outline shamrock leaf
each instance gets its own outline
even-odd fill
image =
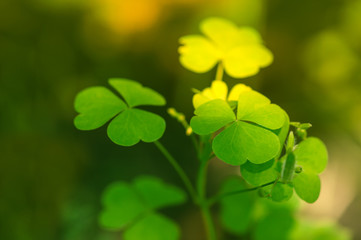
[[[254,230],[254,240],[267,240],[271,239],[284,240],[290,239],[290,235],[293,228],[295,224],[295,219],[290,209],[280,206],[273,209],[269,209],[265,216],[262,217],[257,224]]]
[[[260,164],[268,161],[275,157],[280,151],[280,142],[278,136],[270,130],[280,129],[283,125],[285,121],[285,114],[283,110],[276,105],[270,103],[269,99],[257,92],[252,90],[242,92],[238,97],[237,118],[227,102],[219,99],[213,100],[203,104],[195,110],[195,115],[191,121],[191,125],[194,132],[201,135],[205,135],[215,132],[224,126],[226,128],[214,138],[212,147],[215,154],[218,158],[231,165],[240,165],[244,163],[248,160],[253,163]]]
[[[163,207],[180,204],[185,202],[186,196],[184,192],[176,187],[165,183],[157,178],[149,176],[141,176],[134,180],[133,184],[129,184],[124,182],[117,182],[110,185],[105,191],[102,198],[103,210],[99,218],[100,225],[106,229],[115,231],[124,229],[124,239],[131,240],[140,239],[139,234],[142,235],[141,239],[148,240],[162,239],[166,240],[179,238],[179,230],[176,224],[171,220],[155,212],[155,210]]]
[[[273,55],[268,49],[263,46],[261,38],[256,30],[246,27],[239,28],[233,23],[227,20],[213,17],[204,20],[199,27],[201,31],[206,37],[199,35],[190,35],[179,38],[182,45],[179,49],[181,64],[186,68],[197,73],[203,73],[209,71],[218,63],[223,63],[225,70],[231,77],[238,78],[248,77],[258,73],[259,69],[267,66],[271,64],[273,60]]]
[[[294,187],[297,194],[300,198],[309,203],[315,202],[318,198],[320,191],[320,179],[318,175],[324,170],[327,164],[327,150],[325,146],[322,141],[314,137],[310,137],[303,141],[298,145],[294,151],[295,158],[296,164],[302,168],[302,172],[294,176],[293,183]]]
[[[168,184],[165,184],[164,182],[157,178],[149,176],[142,176],[144,177],[139,177],[134,181],[133,186],[136,191],[140,196],[146,202],[148,207],[152,209],[155,209],[172,205],[177,205],[182,203],[186,201],[186,196],[183,191],[178,188]]]
[[[224,197],[221,201],[221,211],[220,213],[221,217],[221,221],[225,229],[230,232],[234,234],[240,235],[245,233],[249,226],[251,221],[254,204],[254,196],[251,194],[240,194]],[[221,192],[229,192],[236,191],[244,189],[243,181],[239,178],[230,178],[224,182]]]
[[[271,160],[261,164],[254,164],[249,161],[248,160],[245,164],[241,165],[241,172],[242,176],[245,180],[248,183],[254,186],[260,186],[276,180],[277,179],[279,175],[279,171],[277,171],[277,163],[274,158]]]
[[[309,203],[311,203],[315,202],[318,198],[320,193],[321,185],[320,179],[318,175],[310,173],[305,172],[301,172],[298,176],[294,178],[293,183],[296,192],[299,197],[305,201]]]
[[[79,114],[74,121],[75,126],[81,130],[92,130],[100,127],[109,121],[107,132],[110,139],[115,143],[124,146],[131,146],[137,143],[141,140],[145,142],[152,142],[158,140],[163,134],[165,130],[165,123],[164,119],[157,115],[150,112],[134,108],[135,106],[149,105],[160,106],[165,104],[164,98],[156,92],[134,81],[125,79],[110,79],[109,84],[124,98],[125,102],[112,92],[104,87],[92,87],[84,90],[78,94],[75,100],[75,109]]]
[[[124,182],[117,182],[110,185],[105,191],[102,197],[102,203],[105,209],[101,214],[100,219],[100,224],[110,230],[114,230],[122,228],[129,224],[133,221],[144,212],[146,208],[142,202],[138,197],[136,193],[131,186]]]
[[[309,203],[315,202],[318,198],[321,189],[319,174],[324,170],[327,164],[327,150],[323,143],[317,138],[312,137],[306,139],[296,146],[295,150],[287,153],[276,163],[271,164],[267,163],[259,165],[244,164],[241,168],[242,175],[250,183],[258,183],[280,176],[280,182],[270,189],[270,194],[273,200],[277,201],[281,201],[289,199],[293,191],[293,187],[300,198]],[[293,138],[293,133],[289,135]],[[259,180],[255,178],[259,176]]]
[[[246,182],[254,186],[259,186],[276,180],[279,176],[281,171],[281,167],[278,161],[276,161],[281,154],[282,148],[280,148],[279,152],[274,159],[261,164],[255,164],[249,161],[248,161],[240,167],[241,173]],[[282,146],[285,142],[289,128],[289,119],[288,115],[284,112],[285,119],[286,119],[281,129],[273,130],[273,132],[279,137],[280,146]]]
[[[124,239],[127,240],[141,240],[139,239],[146,240],[175,240],[179,239],[180,233],[178,226],[174,222],[163,216],[159,214],[153,213],[148,215],[132,226],[124,233]]]

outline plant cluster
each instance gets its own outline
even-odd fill
[[[204,73],[217,66],[217,74],[210,87],[200,91],[196,90],[193,98],[194,114],[189,124],[184,115],[170,107],[167,112],[180,122],[193,143],[199,160],[199,173],[195,184],[189,178],[177,161],[159,141],[166,128],[165,120],[160,116],[140,108],[144,106],[164,106],[167,101],[157,92],[129,79],[109,79],[110,89],[103,87],[90,87],[80,92],[75,99],[75,109],[79,113],[74,122],[76,127],[81,130],[94,130],[108,123],[107,134],[112,141],[121,146],[133,146],[140,141],[154,143],[180,176],[188,193],[157,178],[149,176],[138,176],[132,183],[120,182],[113,183],[104,191],[102,199],[103,209],[99,219],[100,225],[109,230],[123,231],[124,240],[175,240],[180,238],[180,230],[175,222],[156,211],[161,208],[185,203],[188,197],[199,207],[203,217],[208,239],[213,240],[222,234],[215,231],[211,208],[219,203],[220,208],[220,221],[225,231],[237,236],[251,236],[256,239],[289,239],[291,235],[295,239],[300,239],[297,233],[302,225],[295,225],[295,215],[298,205],[294,190],[299,198],[309,203],[315,202],[319,195],[321,186],[319,175],[327,166],[327,149],[320,139],[307,136],[307,129],[312,126],[307,123],[290,122],[288,115],[281,107],[271,102],[266,96],[243,84],[237,84],[229,92],[227,84],[223,80],[223,72],[234,78],[243,78],[257,74],[259,70],[271,64],[274,56],[264,45],[258,32],[251,28],[237,26],[231,22],[218,18],[208,18],[201,23],[200,28],[203,35],[191,35],[180,38],[180,62],[186,68],[197,73]],[[240,168],[240,174],[225,181],[218,194],[210,197],[205,193],[207,168],[210,159],[216,158],[223,162]],[[314,239],[310,230],[310,239]]]

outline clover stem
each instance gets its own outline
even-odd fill
[[[257,190],[266,186],[268,186],[274,184],[278,180],[274,181],[261,185],[257,187],[246,189],[239,190],[230,192],[222,193],[216,195],[209,199],[207,203],[208,203],[208,206],[212,206],[213,205],[225,197],[239,194],[252,191]]]
[[[197,188],[200,202],[199,203],[199,207],[200,205],[203,220],[207,237],[208,240],[216,240],[216,234],[211,214],[209,207],[207,203],[206,194],[207,170],[209,160],[205,161],[203,160],[201,163],[198,174],[197,179]]]
[[[169,152],[159,141],[154,141],[155,144],[160,151],[173,167],[178,174],[182,180],[191,197],[193,202],[196,203],[198,202],[198,197],[196,192],[190,180],[182,168],[175,159]]]
[[[219,62],[217,67],[216,78],[215,80],[219,80],[222,81],[223,79],[223,73],[224,71],[222,62]]]
[[[202,217],[204,222],[207,235],[207,239],[210,240],[216,240],[216,234],[212,218],[209,208],[206,203],[205,203],[200,206],[201,207]]]
[[[197,181],[197,187],[198,193],[200,198],[204,198],[205,196],[206,191],[206,187],[207,171],[208,161],[202,161],[198,174]]]

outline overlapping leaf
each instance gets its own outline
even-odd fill
[[[273,60],[273,55],[268,49],[263,46],[261,38],[257,31],[251,28],[245,27],[240,28],[233,23],[227,20],[213,17],[204,20],[200,26],[201,31],[206,37],[199,35],[190,35],[179,38],[182,45],[179,49],[181,63],[185,68],[198,73],[203,73],[209,71],[219,62],[223,64],[227,73],[234,78],[242,78],[251,76],[258,73],[259,69],[267,66],[271,64]]]
[[[241,173],[243,178],[250,184],[254,186],[259,186],[276,180],[279,176],[281,171],[281,167],[276,160],[280,156],[282,148],[281,147],[278,153],[275,158],[271,160],[261,164],[255,164],[249,161],[248,161],[240,167]],[[282,146],[285,142],[289,128],[289,119],[288,115],[284,112],[285,121],[281,129],[272,131],[279,137],[280,146]]]
[[[134,240],[139,239],[140,233],[143,240],[154,240],[158,239],[163,240],[173,239],[175,240],[179,238],[179,230],[176,224],[169,219],[153,211],[157,209],[168,206],[184,203],[186,199],[185,193],[180,189],[165,183],[155,177],[147,176],[137,177],[132,184],[121,182],[111,184],[105,191],[102,198],[103,210],[99,218],[100,225],[106,229],[115,231],[125,229],[124,239],[129,240]]]
[[[192,118],[191,125],[195,133],[202,135],[213,133],[224,127],[226,128],[216,136],[213,141],[213,150],[217,157],[227,163],[233,165],[240,165],[244,163],[248,160],[253,163],[260,164],[268,161],[275,157],[280,151],[280,140],[272,130],[276,130],[281,128],[285,121],[285,114],[283,110],[275,104],[271,104],[269,99],[257,92],[253,91],[245,91],[240,94],[238,100],[237,117],[227,102],[220,99],[213,100],[203,104],[194,112],[196,116]]]
[[[135,106],[149,105],[160,106],[165,105],[165,100],[161,95],[151,89],[144,87],[140,84],[134,81],[125,79],[110,79],[109,84],[124,98],[125,102],[112,92],[104,87],[92,87],[84,90],[78,94],[75,100],[75,109],[79,114],[74,121],[75,126],[81,130],[92,130],[100,127],[111,120],[107,130],[108,135],[111,140],[117,144],[124,146],[131,146],[137,143],[141,140],[145,142],[152,142],[157,140],[163,135],[165,128],[165,123],[164,119],[157,115],[150,112],[134,108]]]

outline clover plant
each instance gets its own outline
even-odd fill
[[[162,136],[166,128],[165,120],[160,116],[149,111],[143,110],[142,106],[163,106],[167,103],[159,93],[132,80],[119,78],[109,79],[109,88],[100,86],[87,88],[79,93],[75,100],[75,109],[79,114],[73,122],[79,130],[92,130],[107,124],[107,134],[112,141],[121,146],[134,146],[140,141],[154,144],[174,168],[184,183],[185,189],[188,193],[157,178],[148,176],[137,177],[132,183],[121,181],[110,184],[103,194],[102,199],[103,209],[99,217],[99,223],[103,228],[113,231],[122,231],[125,240],[175,240],[181,237],[180,229],[174,221],[158,212],[163,207],[183,204],[189,199],[200,208],[203,218],[207,239],[216,240],[226,232],[238,236],[251,236],[255,239],[288,239],[296,220],[297,198],[294,194],[294,190],[300,199],[308,203],[314,203],[319,195],[321,185],[319,175],[327,166],[327,149],[320,139],[307,136],[307,129],[312,126],[307,123],[290,122],[289,117],[285,110],[257,91],[241,83],[237,84],[229,91],[227,85],[223,80],[223,72],[234,78],[243,78],[257,74],[260,69],[270,65],[273,60],[273,54],[264,46],[258,31],[248,27],[239,27],[227,20],[216,18],[208,18],[201,23],[200,30],[205,35],[189,35],[180,38],[180,63],[186,68],[197,73],[204,73],[217,66],[216,76],[210,87],[200,90],[196,90],[193,98],[194,114],[189,123],[183,114],[178,112],[173,108],[168,108],[168,113],[182,124],[195,147],[199,161],[199,174],[195,183],[190,179],[178,162],[159,140]],[[205,192],[208,161],[213,158],[240,169],[239,174],[225,181],[218,194],[209,197]],[[219,204],[219,218],[224,230],[216,232],[214,224],[214,216],[212,206]]]

